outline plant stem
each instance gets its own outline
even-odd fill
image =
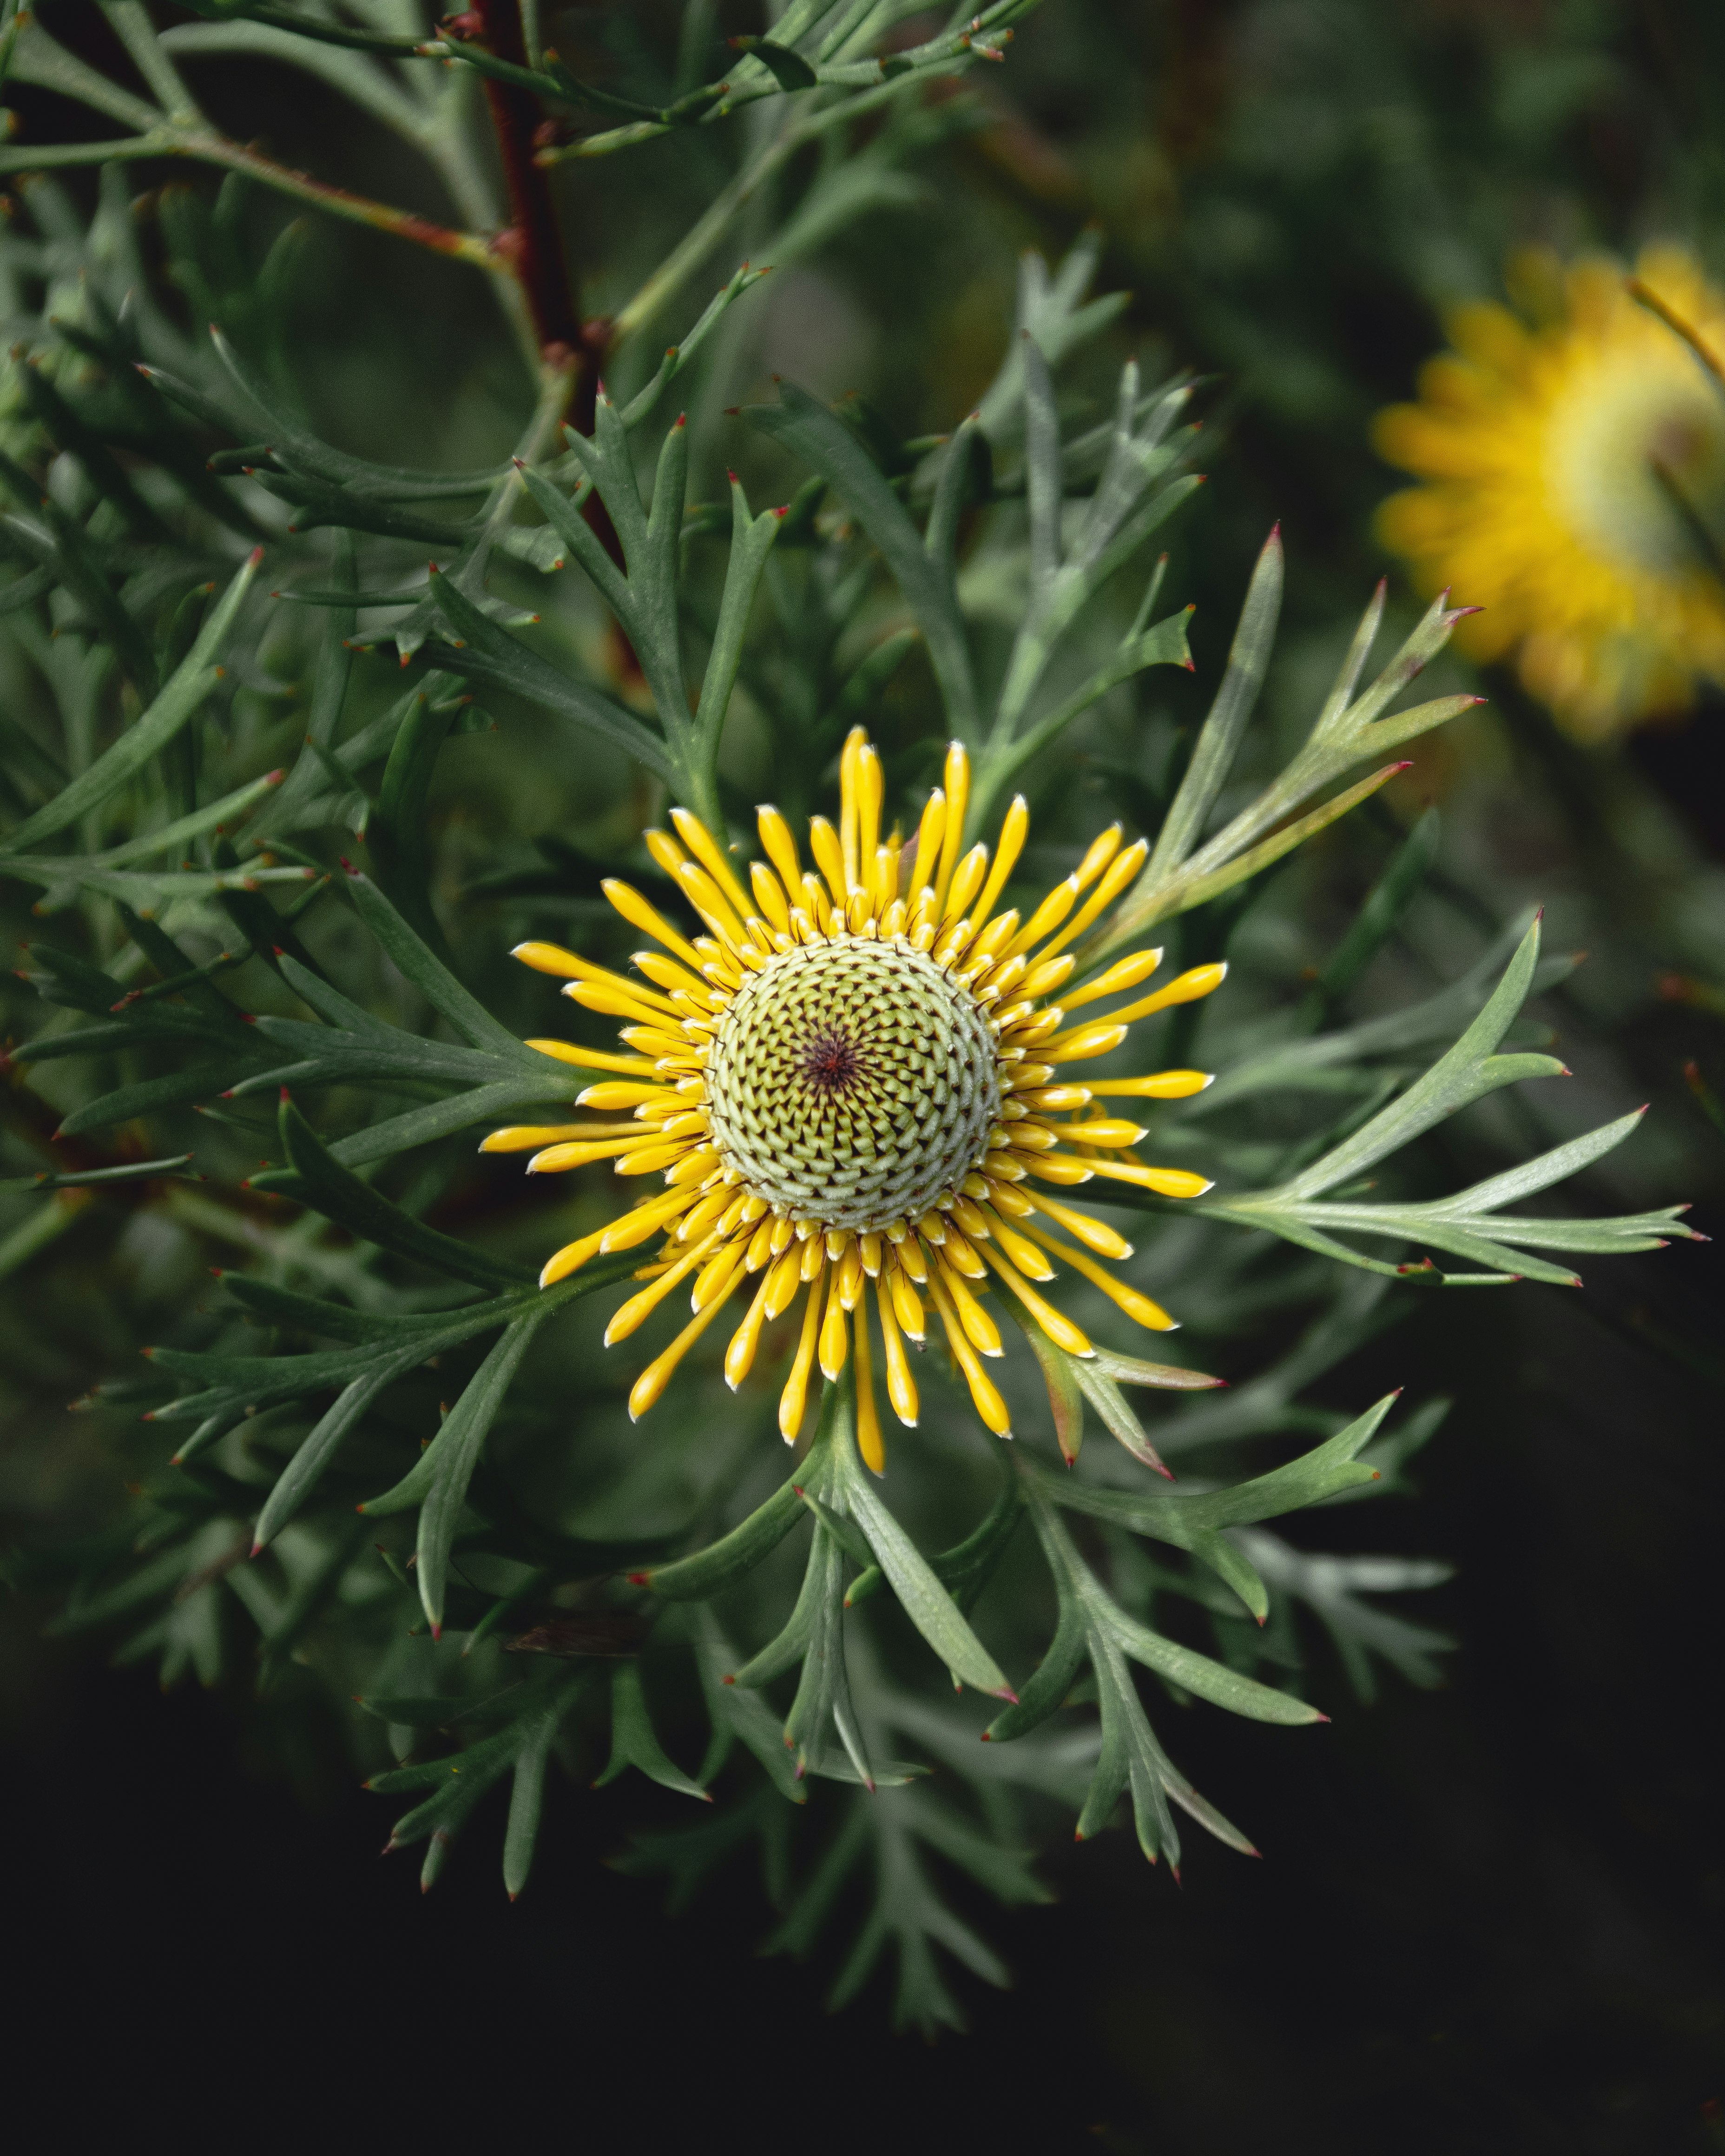
[[[583,357],[577,375],[577,395],[596,370],[581,321],[578,302],[545,173],[534,162],[535,136],[542,116],[531,91],[487,77],[483,87],[494,125],[508,194],[511,227],[497,244],[507,249],[527,300],[542,349],[559,345]],[[470,16],[489,49],[500,59],[523,67],[528,65],[519,0],[474,0]]]

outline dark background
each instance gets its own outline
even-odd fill
[[[1608,1294],[1486,1298],[1465,1350],[1435,1300],[1362,1358],[1358,1378],[1457,1393],[1448,1432],[1421,1460],[1424,1501],[1396,1519],[1409,1543],[1451,1554],[1459,1577],[1420,1609],[1462,1635],[1448,1690],[1420,1694],[1393,1683],[1369,1712],[1326,1686],[1334,1726],[1290,1734],[1192,1714],[1178,1728],[1182,1759],[1224,1803],[1250,1784],[1264,1861],[1195,1847],[1179,1884],[1147,1869],[1124,1832],[1051,1858],[1060,1902],[990,1925],[1019,1974],[1004,1997],[968,1986],[974,2031],[932,2046],[886,2033],[884,1981],[845,2015],[826,2015],[817,1972],[747,1954],[767,1926],[756,1881],[735,1868],[682,1916],[664,1916],[653,1887],[604,1867],[652,1807],[637,1778],[597,1797],[557,1787],[531,1885],[517,1905],[502,1898],[482,1830],[424,1899],[411,1856],[380,1861],[388,1804],[345,1789],[319,1815],[249,1768],[223,1703],[85,1666],[45,1689],[5,1768],[13,2089],[34,2096],[59,2140],[137,2131],[264,2148],[413,2140],[705,2146],[783,2136],[830,2148],[1246,2152],[1702,2152],[1718,2146],[1725,1888],[1709,1691],[1719,1656],[1717,1404],[1633,1341],[1638,1322],[1704,1327],[1721,1287],[1714,1250],[1677,1250],[1612,1268]]]
[[[671,1919],[651,1885],[605,1868],[662,1793],[557,1789],[530,1890],[509,1906],[480,1830],[424,1900],[410,1857],[378,1861],[389,1809],[336,1775],[311,1812],[249,1738],[242,1702],[153,1688],[36,1642],[28,1606],[8,1613],[3,1792],[9,2090],[31,2146],[76,2146],[122,2134],[198,2147],[533,2143],[1121,2150],[1132,2156],[1511,2151],[1620,2156],[1725,2149],[1725,1877],[1719,1801],[1721,1260],[1718,1245],[1592,1265],[1586,1290],[1424,1301],[1347,1370],[1351,1398],[1394,1383],[1456,1397],[1450,1423],[1415,1466],[1422,1500],[1378,1515],[1380,1543],[1452,1559],[1458,1575],[1413,1613],[1460,1635],[1445,1691],[1415,1693],[1391,1678],[1369,1711],[1329,1671],[1330,1727],[1281,1732],[1194,1714],[1177,1731],[1182,1763],[1260,1835],[1261,1863],[1194,1847],[1180,1884],[1147,1870],[1124,1833],[1050,1857],[1058,1904],[988,1924],[1019,1973],[1012,1994],[966,1989],[974,2031],[933,2046],[887,2035],[884,1979],[844,2017],[824,2013],[824,1973],[747,1954],[768,1926],[757,1883],[739,1868]],[[1296,542],[1290,619],[1327,621],[1378,568],[1367,519],[1388,478],[1369,457],[1364,422],[1441,340],[1433,289],[1364,132],[1272,185],[1240,143],[1317,85],[1350,121],[1397,100],[1420,116],[1451,239],[1490,264],[1519,236],[1631,246],[1642,231],[1707,228],[1716,194],[1720,25],[1711,7],[1106,5],[1050,0],[992,92],[1012,121],[961,154],[965,198],[1014,244],[1060,249],[1091,218],[1107,234],[1103,285],[1133,284],[1136,321],[1240,389],[1204,541],[1219,589],[1237,590],[1255,535],[1278,512]],[[1625,754],[1717,853],[1719,711]],[[1666,1011],[1620,1049],[1653,1083],[1718,1048],[1717,1022]],[[345,168],[334,108],[308,90],[294,121],[331,176],[390,191],[376,172]],[[372,305],[407,321],[418,268],[388,243],[349,239],[378,270]],[[1546,721],[1490,684],[1525,752],[1555,784],[1569,767]],[[260,74],[236,71],[237,109],[285,135]],[[1257,372],[1266,348],[1300,358],[1307,403]],[[1270,234],[1231,253],[1214,236],[1243,204]],[[847,266],[865,297],[891,268],[860,235]],[[1716,1141],[1679,1092],[1675,1106],[1697,1161]]]

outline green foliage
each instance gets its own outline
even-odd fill
[[[1246,1014],[1217,1084],[1147,1110],[1161,1158],[1200,1163],[1217,1187],[1182,1215],[1145,1199],[1140,1278],[1189,1280],[1204,1355],[1237,1379],[1028,1335],[1051,1418],[987,1457],[945,1374],[877,1487],[841,1384],[778,1484],[765,1393],[747,1383],[733,1403],[699,1355],[654,1430],[624,1425],[614,1365],[577,1306],[630,1278],[629,1254],[534,1285],[557,1224],[589,1219],[598,1194],[528,1207],[472,1160],[470,1133],[526,1110],[567,1106],[603,1064],[526,1045],[543,1022],[501,955],[544,912],[588,952],[626,957],[597,898],[614,868],[653,875],[641,832],[668,800],[726,841],[763,783],[790,814],[821,806],[840,740],[866,719],[888,752],[889,815],[910,814],[949,733],[970,747],[973,837],[1012,786],[1063,872],[1095,833],[1082,762],[1153,844],[1129,906],[1080,953],[1085,968],[1163,921],[1217,947],[1307,838],[1336,824],[1474,697],[1395,708],[1460,616],[1434,607],[1363,691],[1380,589],[1303,744],[1280,760],[1255,724],[1281,593],[1279,539],[1265,545],[1208,716],[1148,779],[1147,744],[1169,737],[1155,670],[1191,670],[1188,605],[1153,617],[1173,572],[1146,560],[1192,495],[1195,383],[1122,357],[1118,294],[1091,298],[1095,240],[1026,259],[1000,365],[938,439],[856,400],[833,407],[793,381],[750,408],[756,498],[714,477],[713,408],[765,271],[745,265],[660,362],[630,344],[771,197],[784,262],[893,200],[903,167],[964,119],[916,96],[984,56],[1026,5],[999,1],[901,49],[888,34],[914,11],[788,7],[719,80],[654,98],[588,82],[530,47],[525,65],[452,35],[399,35],[400,12],[213,5],[164,34],[135,0],[105,9],[149,95],[111,82],[15,12],[3,48],[13,78],[134,131],[120,140],[0,149],[0,170],[101,167],[92,208],[38,177],[0,253],[14,360],[6,378],[0,879],[31,910],[23,1037],[13,1034],[0,1276],[52,1269],[74,1243],[159,1276],[104,1275],[81,1406],[126,1435],[81,1540],[35,1539],[14,1570],[52,1592],[57,1630],[95,1635],[169,1683],[241,1676],[269,1697],[358,1702],[349,1734],[370,1788],[413,1800],[390,1846],[425,1842],[429,1886],[490,1789],[509,1779],[502,1867],[511,1896],[526,1884],[552,1760],[722,1799],[695,1825],[639,1836],[630,1865],[685,1893],[757,1841],[778,1920],[769,1950],[807,1955],[864,1905],[829,1994],[852,1998],[891,1951],[896,2015],[927,2030],[962,2020],[947,1964],[1004,1982],[1005,1965],[953,1904],[1043,1899],[1030,1853],[1052,1819],[1112,1823],[1123,1798],[1146,1856],[1178,1865],[1176,1809],[1235,1850],[1251,1845],[1184,1777],[1152,1728],[1133,1666],[1173,1703],[1280,1725],[1322,1720],[1337,1661],[1368,1697],[1377,1657],[1418,1685],[1448,1643],[1363,1597],[1436,1584],[1431,1561],[1311,1553],[1261,1524],[1405,1487],[1430,1412],[1299,1399],[1384,1322],[1390,1282],[1571,1281],[1536,1251],[1640,1250],[1689,1233],[1676,1209],[1533,1220],[1500,1209],[1592,1168],[1633,1116],[1522,1157],[1450,1194],[1367,1199],[1360,1178],[1393,1159],[1411,1194],[1450,1164],[1427,1142],[1437,1126],[1555,1059],[1505,1045],[1526,1001],[1557,984],[1534,924],[1411,1007],[1368,1016],[1353,1000],[1426,887],[1438,848],[1430,817],[1330,937],[1310,989]],[[254,188],[274,189],[479,270],[518,337],[532,388],[470,468],[404,465],[336,446],[310,417],[285,255],[249,239]],[[481,75],[553,109],[537,168],[573,166],[672,136],[715,157],[739,108],[766,108],[598,352],[542,335],[532,281],[492,244],[503,218],[463,115]],[[204,118],[177,60],[218,54],[285,61],[316,74],[429,161],[472,228],[364,203],[242,148]],[[129,166],[172,154],[227,168],[215,208],[157,205],[166,277],[140,252]],[[1301,1310],[1306,1330],[1264,1368],[1264,1313]],[[1168,1060],[1197,1053],[1181,1010],[1164,1020]],[[1122,1448],[1079,1458],[1087,1412]],[[661,426],[672,380],[686,376],[690,412]]]

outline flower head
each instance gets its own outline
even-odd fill
[[[1595,258],[1548,275],[1543,326],[1532,328],[1501,305],[1460,308],[1446,325],[1454,350],[1428,362],[1420,378],[1420,402],[1380,413],[1375,438],[1382,455],[1426,483],[1390,497],[1379,512],[1379,534],[1430,591],[1452,585],[1483,607],[1457,637],[1478,658],[1513,655],[1523,682],[1575,734],[1603,737],[1648,715],[1689,705],[1697,679],[1725,683],[1725,591],[1719,557],[1725,531],[1725,392],[1694,347],[1725,356],[1725,300],[1684,250],[1661,247],[1641,256],[1634,288],[1618,264]],[[1536,281],[1539,264],[1528,262],[1522,282]]]
[[[840,822],[811,820],[809,871],[778,810],[758,811],[762,851],[743,882],[715,838],[686,810],[647,843],[709,932],[688,939],[627,884],[604,886],[613,906],[659,947],[635,953],[634,980],[547,943],[524,943],[514,954],[541,971],[568,977],[564,992],[587,1008],[624,1019],[624,1055],[535,1040],[546,1054],[618,1074],[585,1090],[577,1104],[629,1120],[494,1132],[484,1150],[533,1150],[529,1172],[560,1171],[609,1158],[619,1174],[658,1177],[665,1188],[549,1260],[541,1285],[566,1278],[593,1257],[664,1240],[606,1332],[607,1345],[627,1337],[686,1281],[694,1317],[635,1381],[629,1405],[637,1419],[657,1400],[682,1357],[741,1288],[748,1298],[724,1361],[733,1389],[749,1372],[764,1329],[802,1303],[778,1421],[788,1442],[799,1433],[814,1365],[830,1380],[856,1357],[859,1440],[870,1467],[883,1468],[872,1305],[889,1400],[901,1423],[915,1427],[919,1400],[906,1343],[924,1345],[931,1306],[986,1426],[1009,1435],[1008,1411],[983,1363],[1003,1351],[986,1295],[1002,1291],[1059,1348],[1083,1358],[1094,1353],[1086,1335],[1039,1291],[1060,1264],[1095,1284],[1139,1325],[1167,1330],[1175,1321],[1098,1262],[1133,1254],[1114,1228],[1050,1193],[1102,1178],[1185,1199],[1209,1187],[1189,1171],[1143,1164],[1132,1150],[1146,1133],[1104,1103],[1189,1096],[1210,1082],[1197,1070],[1081,1081],[1076,1068],[1117,1048],[1136,1020],[1210,993],[1226,968],[1205,964],[1111,1012],[1072,1014],[1147,980],[1163,954],[1142,949],[1051,1003],[1077,968],[1073,947],[1127,891],[1148,853],[1112,826],[1029,915],[998,910],[1029,830],[1022,798],[1008,809],[996,847],[963,849],[968,760],[956,743],[910,844],[882,834],[880,759],[859,728],[842,754]]]

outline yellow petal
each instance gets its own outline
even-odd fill
[[[798,1348],[778,1404],[778,1424],[786,1444],[796,1442],[805,1412],[809,1380],[815,1352],[821,1300],[819,1280],[808,1292]]]
[[[1111,1020],[1096,1020],[1055,1034],[1040,1045],[1038,1052],[1042,1060],[1056,1066],[1107,1054],[1124,1041],[1127,1030],[1127,1024]]]
[[[953,1356],[965,1377],[977,1411],[987,1427],[1005,1438],[1011,1435],[1010,1419],[1000,1394],[986,1374],[937,1278],[930,1284]]]
[[[624,1018],[655,1026],[681,1024],[682,1015],[666,996],[629,984],[580,979],[567,983],[563,993],[572,1001],[598,1014]]]
[[[993,1240],[998,1240],[1001,1250],[1016,1267],[1031,1280],[1043,1282],[1053,1277],[1053,1270],[1044,1254],[1023,1235],[998,1218],[991,1222]]]
[[[939,861],[935,880],[936,911],[944,915],[947,896],[960,850],[968,805],[970,778],[968,756],[963,744],[956,740],[949,744],[943,775],[943,788],[946,798],[946,814]]]
[[[625,1152],[616,1161],[614,1172],[620,1175],[632,1175],[655,1173],[680,1165],[689,1154],[688,1142],[681,1140],[649,1145]]]
[[[988,869],[988,849],[978,842],[957,866],[942,911],[942,920],[952,922],[964,917],[971,903],[981,889]]]
[[[577,1140],[584,1135],[586,1126],[511,1126],[491,1132],[481,1142],[479,1150],[483,1153],[513,1152],[567,1140]]]
[[[1153,974],[1163,962],[1163,952],[1160,947],[1142,950],[1117,962],[1094,981],[1067,993],[1061,1000],[1069,1011],[1106,996],[1134,987]]]
[[[706,869],[739,915],[747,915],[751,903],[722,849],[701,821],[685,808],[677,807],[670,810],[671,819],[679,835],[692,856]]]
[[[998,1358],[1003,1352],[999,1330],[966,1281],[947,1261],[943,1252],[937,1256],[932,1285],[937,1290],[943,1287],[950,1296],[968,1338],[984,1354]]]
[[[907,890],[912,901],[921,891],[935,885],[946,823],[946,797],[938,787],[931,793],[919,824]]]
[[[616,1219],[600,1233],[599,1248],[605,1255],[639,1245],[661,1227],[667,1227],[687,1212],[695,1201],[695,1193],[680,1188],[643,1204]]]
[[[631,1391],[628,1407],[632,1421],[639,1420],[659,1399],[680,1362],[724,1306],[725,1297],[720,1296],[690,1322],[667,1349],[643,1371]]]
[[[819,1361],[824,1375],[829,1380],[836,1380],[845,1368],[848,1350],[847,1313],[841,1300],[837,1268],[831,1268],[826,1307],[819,1333]]]
[[[842,910],[849,894],[843,850],[839,834],[826,819],[816,816],[810,820],[810,844],[819,873],[824,878],[833,904]]]
[[[901,1268],[895,1264],[889,1269],[886,1281],[898,1325],[906,1335],[920,1347],[926,1337],[924,1311],[915,1286]]]
[[[689,965],[698,977],[701,974],[702,960],[687,939],[661,916],[651,905],[631,886],[616,879],[602,880],[601,890],[614,910],[633,926],[639,928]]]
[[[767,1276],[767,1315],[769,1320],[776,1320],[790,1305],[801,1282],[800,1253],[787,1251],[774,1259]]]
[[[1116,1279],[1095,1261],[1034,1228],[1025,1230],[1041,1246],[1095,1285],[1133,1320],[1147,1329],[1160,1331],[1176,1329],[1176,1322],[1157,1302]]]
[[[884,1278],[876,1282],[876,1299],[883,1335],[888,1394],[895,1414],[904,1426],[916,1428],[918,1419],[918,1397],[897,1318],[896,1283]],[[921,1338],[921,1307],[917,1305],[918,1332],[915,1337]]]
[[[1034,1113],[1059,1113],[1079,1110],[1089,1105],[1096,1087],[1067,1084],[1027,1089],[1014,1092],[1014,1098]]]
[[[1087,1335],[1056,1308],[1034,1291],[1009,1261],[993,1249],[985,1250],[983,1255],[1051,1341],[1070,1354],[1088,1358],[1095,1353]]]
[[[1027,971],[1023,984],[1024,996],[1034,1000],[1054,992],[1069,978],[1076,968],[1076,961],[1073,954],[1067,952],[1050,958],[1038,959]],[[1033,916],[1031,926],[1016,940],[1022,946],[1034,940],[1029,931],[1036,926],[1036,916]],[[1041,933],[1050,932],[1056,921]]]
[[[1087,889],[1111,863],[1118,851],[1123,838],[1123,827],[1117,822],[1104,830],[1086,851],[1076,874],[1080,890]]]
[[[677,880],[683,891],[721,942],[734,948],[746,940],[740,915],[732,908],[720,884],[693,861],[685,861],[677,872]]]
[[[687,1152],[668,1173],[667,1181],[675,1185],[701,1183],[721,1166],[720,1157],[714,1148],[707,1146]]]
[[[1004,816],[995,849],[993,865],[975,906],[975,917],[979,925],[987,924],[1021,853],[1029,824],[1029,806],[1023,795],[1015,795]]]
[[[564,1246],[554,1254],[542,1270],[538,1282],[542,1288],[549,1287],[581,1269],[601,1248],[603,1238],[601,1234],[593,1234]]]
[[[728,1295],[737,1278],[742,1275],[743,1251],[737,1244],[726,1242],[728,1227],[723,1223],[717,1232],[720,1245],[702,1267],[691,1292],[691,1306],[697,1313]]]
[[[747,1376],[753,1361],[763,1324],[768,1314],[768,1282],[762,1280],[745,1317],[728,1344],[724,1363],[724,1373],[728,1387],[734,1392]]]
[[[1061,1127],[1060,1135],[1072,1143],[1101,1148],[1126,1148],[1135,1145],[1147,1135],[1144,1127],[1122,1119],[1096,1117]]]
[[[858,883],[858,832],[860,816],[860,762],[866,744],[865,731],[860,726],[853,726],[844,744],[840,761],[840,814],[839,832],[844,892],[847,894]]]
[[[1070,912],[1081,891],[1076,875],[1055,886],[1035,909],[1009,947],[1012,952],[1020,954],[1028,953],[1035,944],[1053,933]],[[1076,961],[1045,958],[1037,962],[1028,978],[1040,984],[1028,989],[1032,994],[1041,994],[1070,973]]]
[[[559,1173],[627,1153],[640,1144],[639,1132],[626,1138],[583,1142],[560,1142],[545,1147],[533,1156],[526,1164],[527,1173]]]
[[[1014,1192],[1009,1194],[1034,1211],[1053,1219],[1096,1254],[1122,1262],[1134,1255],[1134,1247],[1111,1227],[1087,1213],[1057,1202],[1042,1193],[1031,1194]],[[1008,1198],[1008,1193],[996,1192],[995,1202],[999,1206]]]
[[[1111,1014],[1114,1021],[1127,1025],[1163,1009],[1197,1000],[1214,992],[1226,977],[1228,968],[1224,961],[1188,969],[1163,989],[1135,1004]]]
[[[528,941],[514,947],[510,955],[536,970],[555,976],[574,977],[589,970],[588,963],[561,947],[542,942]]]
[[[661,952],[641,951],[632,953],[630,963],[648,979],[667,992],[680,1018],[687,1014],[685,998],[703,1011],[721,1009],[726,1000],[723,992],[714,988],[710,982]]]
[[[706,1259],[719,1238],[714,1230],[685,1252],[649,1286],[627,1300],[612,1317],[604,1336],[604,1345],[608,1348],[633,1332],[690,1271]]]
[[[868,1325],[868,1308],[866,1298],[856,1306],[855,1322],[856,1368],[855,1388],[858,1448],[866,1466],[876,1476],[885,1473],[886,1456],[873,1383],[871,1344]]]
[[[876,914],[884,914],[896,899],[899,870],[899,849],[896,838],[891,843],[876,844],[872,854],[872,864],[865,880]]]
[[[1029,1174],[1061,1187],[1080,1187],[1091,1180],[1101,1166],[1074,1157],[1054,1154],[1009,1152],[1001,1157],[1005,1164],[1022,1166]]]
[[[588,1069],[649,1078],[659,1075],[655,1062],[639,1055],[624,1055],[612,1052],[584,1048],[568,1042],[547,1039],[530,1039],[524,1043],[526,1047],[563,1062]]]
[[[778,878],[767,865],[757,860],[750,865],[751,881],[757,905],[760,911],[780,933],[788,934],[791,927],[789,901]]]
[[[1213,1187],[1212,1181],[1188,1171],[1097,1158],[1091,1163],[1097,1175],[1147,1188],[1169,1199],[1183,1199],[1197,1197]]]
[[[649,829],[643,833],[644,842],[654,862],[665,874],[674,880],[688,859],[685,850],[670,834],[659,829]]]
[[[578,1097],[576,1106],[611,1111],[644,1106],[679,1108],[684,1105],[685,1097],[674,1088],[660,1085],[618,1081],[600,1082],[584,1090]]]
[[[1096,1096],[1169,1099],[1185,1098],[1204,1090],[1214,1082],[1213,1075],[1191,1070],[1173,1070],[1132,1078],[1091,1081],[1089,1091]]]
[[[1149,855],[1148,843],[1142,839],[1110,860],[1094,892],[1040,954],[1045,959],[1052,957],[1079,937],[1102,913],[1122,896],[1142,869]],[[1081,865],[1079,877],[1083,880],[1085,865]]]
[[[803,875],[793,833],[781,812],[769,803],[757,808],[757,829],[764,851],[768,855],[792,904],[796,902]]]

